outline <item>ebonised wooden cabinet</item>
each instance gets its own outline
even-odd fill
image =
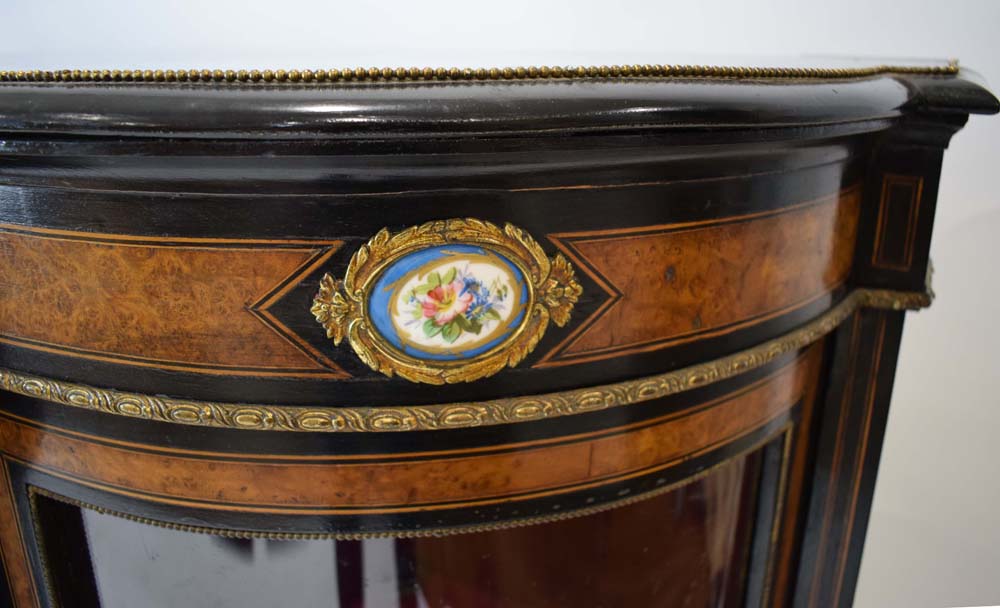
[[[19,608],[94,606],[518,607],[849,606],[852,600],[905,312],[931,303],[929,247],[943,150],[971,113],[997,113],[997,100],[953,65],[826,69],[767,69],[642,66],[491,70],[375,69],[290,72],[114,71],[0,72],[0,601]]]

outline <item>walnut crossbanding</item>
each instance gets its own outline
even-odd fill
[[[932,292],[905,292],[871,289],[856,289],[830,310],[804,326],[748,349],[712,361],[657,375],[606,385],[537,395],[505,398],[472,403],[457,403],[417,406],[367,407],[314,407],[206,402],[120,391],[64,382],[0,368],[0,389],[75,407],[136,418],[200,426],[257,430],[316,432],[390,432],[452,429],[518,423],[592,412],[651,400],[709,384],[761,367],[783,355],[812,344],[835,329],[854,312],[863,307],[897,310],[918,309],[930,305]]]

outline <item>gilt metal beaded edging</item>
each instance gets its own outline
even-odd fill
[[[959,72],[958,61],[952,60],[947,65],[931,66],[880,65],[850,68],[770,67],[642,64],[631,65],[498,67],[480,68],[404,67],[284,70],[257,69],[245,70],[195,69],[190,70],[112,69],[0,70],[0,82],[176,83],[299,84],[305,83],[386,82],[396,81],[409,82],[499,81],[606,78],[705,78],[728,79],[847,79],[892,74],[954,75]]]
[[[835,329],[852,314],[863,307],[896,310],[918,309],[931,305],[932,292],[904,292],[861,288],[852,292],[837,305],[816,319],[788,333],[729,356],[665,373],[617,383],[538,395],[504,398],[478,402],[412,406],[348,407],[315,407],[205,402],[106,389],[51,379],[0,368],[0,389],[73,407],[149,420],[210,427],[258,430],[319,432],[385,432],[453,429],[524,422],[603,410],[655,399],[713,383],[750,371],[815,342]]]
[[[437,538],[461,534],[478,533],[513,529],[580,518],[627,506],[671,492],[702,480],[750,455],[778,437],[784,437],[787,443],[790,426],[786,425],[773,434],[726,458],[672,483],[659,483],[653,489],[629,494],[607,502],[564,510],[557,506],[558,511],[537,515],[478,523],[439,527],[350,532],[283,532],[228,528],[180,523],[141,516],[119,510],[111,509],[81,500],[61,495],[36,485],[27,485],[34,528],[40,530],[40,521],[37,505],[39,496],[102,514],[138,523],[175,531],[238,539],[262,539],[279,541],[328,540],[362,540],[388,538]]]

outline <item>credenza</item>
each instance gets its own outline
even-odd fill
[[[931,304],[929,249],[944,148],[970,115],[997,113],[998,100],[955,64],[772,68],[645,65],[486,69],[378,68],[316,70],[72,70],[0,72],[0,602],[19,608],[134,607],[540,608],[545,607],[843,607],[852,604],[905,314]]]

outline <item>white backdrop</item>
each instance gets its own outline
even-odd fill
[[[1000,88],[1000,2],[988,0],[962,2],[848,0],[822,3],[771,0],[759,2],[692,0],[681,2],[507,0],[493,3],[426,0],[419,2],[191,1],[90,1],[0,0],[0,65],[3,69],[72,67],[95,68],[322,68],[361,65],[514,65],[518,64],[740,62],[738,55],[838,55],[957,58]],[[1000,452],[995,443],[1000,424],[1000,375],[997,371],[1000,324],[994,322],[1000,290],[997,255],[1000,251],[1000,198],[992,181],[1000,170],[1000,117],[976,118],[956,137],[946,157],[933,251],[938,299],[931,310],[909,316],[856,602],[858,608],[965,606],[1000,603]]]

